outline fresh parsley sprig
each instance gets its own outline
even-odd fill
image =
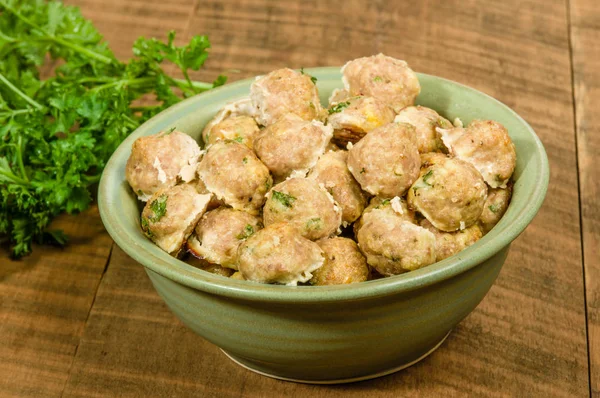
[[[30,253],[32,241],[65,244],[66,238],[62,232],[47,230],[50,223],[60,212],[76,213],[86,209],[92,201],[92,192],[110,155],[128,134],[149,118],[180,100],[225,83],[227,78],[220,76],[212,83],[192,81],[188,73],[203,67],[211,44],[207,36],[194,36],[187,45],[175,46],[175,32],[169,32],[166,43],[153,39],[139,38],[133,46],[134,58],[126,62],[119,62],[90,21],[82,17],[78,9],[56,1],[30,0],[0,0],[0,242],[9,242],[14,258]],[[166,60],[180,68],[183,79],[177,79],[164,72],[163,65]],[[131,105],[135,100],[148,95],[154,96],[158,104],[149,106]],[[50,59],[56,66],[53,76],[43,80],[40,73]]]

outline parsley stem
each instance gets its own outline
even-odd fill
[[[5,169],[1,168],[0,169],[0,175],[14,183],[21,185],[30,185],[29,181],[27,181],[18,177],[10,171],[6,171]]]
[[[21,114],[33,113],[33,112],[37,111],[34,109],[28,108],[30,109],[21,109],[4,111],[0,111],[0,117],[6,116],[11,117]]]
[[[39,26],[21,14],[16,10],[7,4],[4,0],[0,0],[0,5],[4,7],[8,11],[9,11],[19,19],[28,25],[32,28],[38,30],[46,36],[48,40],[53,41],[64,46],[86,55],[101,62],[108,64],[112,63],[114,61],[108,57],[90,50],[84,47],[77,44],[72,43],[61,38],[50,34],[44,30]]]
[[[17,159],[20,171],[23,178],[29,184],[29,180],[23,161],[22,153],[24,152],[23,149],[24,145],[23,144],[22,135],[19,135],[17,141],[16,149]]]
[[[32,99],[20,90],[15,86],[7,79],[0,72],[0,81],[4,83],[6,85],[19,96],[31,105],[38,109],[39,111],[44,110],[44,107],[40,104]]]

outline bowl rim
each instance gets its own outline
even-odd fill
[[[317,286],[299,286],[269,285],[246,281],[235,280],[217,275],[198,269],[159,250],[162,254],[145,251],[120,225],[120,219],[109,210],[118,202],[114,198],[118,193],[117,183],[110,179],[119,179],[120,184],[124,179],[124,170],[118,170],[119,159],[127,155],[134,139],[150,131],[157,131],[160,121],[217,93],[234,93],[237,89],[250,84],[254,78],[240,80],[187,99],[163,111],[140,126],[123,141],[108,161],[101,177],[98,193],[99,212],[106,229],[117,245],[146,269],[178,283],[207,293],[244,300],[289,303],[305,303],[361,300],[412,291],[438,283],[467,271],[495,255],[519,236],[536,215],[546,196],[549,180],[549,168],[547,156],[542,142],[528,123],[507,105],[484,93],[452,80],[417,72],[419,78],[432,79],[444,84],[455,85],[499,106],[518,120],[530,135],[537,155],[537,163],[529,167],[535,167],[535,182],[528,193],[528,203],[499,230],[500,224],[475,244],[455,255],[426,267],[396,276],[347,285]],[[333,75],[339,75],[341,67],[304,68],[306,73],[325,79]]]

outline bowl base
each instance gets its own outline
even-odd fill
[[[255,368],[249,363],[221,349],[222,352],[231,360],[238,365],[246,369],[264,376],[281,380],[299,383],[323,385],[332,384],[352,383],[377,378],[391,374],[407,368],[421,361],[431,354],[441,346],[452,331],[451,329],[446,335],[421,356],[414,360],[376,373],[349,378],[328,380],[306,380],[290,378],[268,373]]]

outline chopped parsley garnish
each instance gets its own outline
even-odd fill
[[[301,74],[306,75],[311,78],[312,83],[316,85],[317,79],[317,78],[306,73],[304,71],[303,66],[300,70]]]
[[[168,135],[172,133],[174,130],[175,132],[176,127],[173,127],[171,128],[164,133],[164,135]]]
[[[328,110],[328,112],[330,115],[332,114],[341,112],[342,110],[350,105],[350,102],[348,101],[344,101],[346,102],[342,102],[335,105]]]
[[[422,178],[423,182],[427,185],[432,186],[428,181],[433,175],[433,170],[429,170],[428,172],[424,174]]]
[[[247,224],[244,228],[244,230],[239,234],[235,237],[239,240],[243,240],[246,239],[255,233],[253,225]]]
[[[386,199],[382,201],[381,204],[382,205],[386,205],[390,203],[390,200],[388,199]]]
[[[374,83],[375,82],[379,82],[383,81],[383,78],[381,76],[377,76],[373,78]]]
[[[277,201],[279,202],[286,207],[290,208],[292,207],[292,203],[296,200],[296,198],[290,195],[286,194],[285,193],[273,190],[272,193],[272,198]]]
[[[489,206],[488,205],[489,210],[494,213],[497,213],[500,209],[501,208],[497,205],[493,204]]]
[[[247,164],[248,162],[248,158],[246,157],[245,156],[242,160],[243,164]]]
[[[317,217],[318,218],[312,218],[308,220],[306,224],[306,228],[309,230],[321,230],[323,226],[323,222],[322,219]]]
[[[364,174],[366,171],[364,167],[362,168],[361,169],[360,174]]]
[[[234,137],[234,141],[238,142],[239,143],[243,143],[243,137],[239,137],[239,136],[235,138]]]
[[[148,217],[149,221],[153,222],[157,222],[166,214],[167,210],[167,194],[161,195],[150,204],[150,208],[154,214]]]

